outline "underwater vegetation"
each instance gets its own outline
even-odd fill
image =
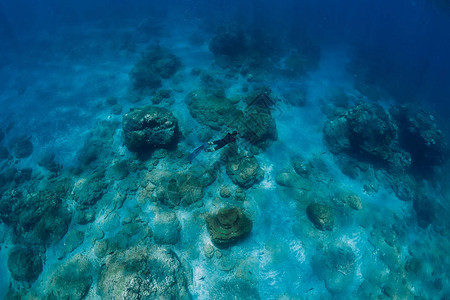
[[[43,111],[11,114],[9,126],[0,121],[0,252],[5,258],[5,299],[445,299],[449,297],[449,180],[448,126],[440,113],[418,101],[405,101],[409,93],[386,78],[377,78],[383,72],[356,51],[343,52],[293,29],[269,31],[270,18],[258,15],[266,27],[249,22],[198,20],[181,24],[165,19],[159,10],[156,16],[128,20],[115,28],[93,23],[85,28],[61,29],[64,34],[57,38],[33,37],[54,55],[53,61],[47,55],[24,88],[7,94],[8,100],[37,101],[47,97],[53,99]],[[73,48],[68,51],[66,40],[71,40]]]

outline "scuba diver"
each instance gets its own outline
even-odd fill
[[[226,136],[221,139],[212,141],[205,143],[201,146],[195,149],[188,157],[189,162],[192,163],[192,161],[202,150],[206,152],[213,152],[218,150],[222,148],[228,144],[236,141],[237,135],[237,131],[233,131],[232,133],[227,133]]]

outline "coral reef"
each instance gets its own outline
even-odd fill
[[[86,257],[81,254],[78,254],[66,261],[53,270],[46,283],[47,288],[46,289],[48,298],[63,299],[69,299],[80,300],[85,298],[93,282],[93,267],[91,262]]]
[[[244,188],[248,188],[260,182],[264,178],[264,173],[262,169],[261,169],[257,160],[254,156],[248,155],[240,154],[228,157],[226,166],[226,171],[231,180],[236,184]]]
[[[130,151],[139,152],[144,152],[154,150],[160,148],[168,148],[176,145],[179,134],[178,122],[177,120],[170,111],[164,108],[151,106],[134,109],[123,116],[123,132],[125,144]]]
[[[97,295],[103,298],[118,299],[191,299],[187,287],[187,280],[184,269],[174,252],[164,247],[154,246],[152,247],[134,247],[118,252],[107,258],[106,264],[101,269],[97,286]]]
[[[230,208],[221,208],[217,213],[208,215],[206,219],[207,227],[211,239],[216,246],[221,248],[225,248],[231,245],[249,233],[252,228],[252,221],[244,214],[240,208],[236,207]]]

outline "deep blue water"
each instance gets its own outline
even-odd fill
[[[1,0],[0,13],[0,146],[10,154],[0,158],[0,259],[0,297],[29,294],[63,296],[57,285],[65,282],[53,280],[60,267],[75,261],[75,268],[85,270],[77,255],[85,256],[92,266],[76,279],[88,283],[80,298],[93,299],[113,297],[100,288],[107,271],[101,266],[116,259],[131,263],[132,247],[168,246],[185,265],[187,290],[193,299],[308,299],[395,298],[444,299],[449,296],[449,225],[445,218],[450,209],[448,146],[450,127],[450,2],[442,0],[388,1],[351,0],[345,1],[264,0],[122,1],[118,0],[64,1]],[[216,153],[199,155],[197,163],[207,171],[214,164],[214,183],[203,187],[201,200],[193,205],[170,207],[156,196],[159,185],[173,187],[163,173],[176,174],[194,172],[184,158],[202,142],[217,139],[229,132],[229,111],[195,113],[187,100],[199,94],[198,88],[210,92],[203,102],[210,102],[247,112],[249,94],[268,86],[276,103],[269,114],[276,125],[276,136],[262,135],[267,145],[255,144],[238,127],[240,152],[255,157],[265,175],[245,188],[234,180],[228,164]],[[153,105],[167,109],[177,118],[180,134],[174,147],[135,155],[124,138],[123,117],[131,109]],[[206,229],[205,216],[229,206],[241,207],[254,223],[251,233],[242,242],[220,251]],[[371,123],[364,123],[364,113],[357,117],[349,151],[339,152],[326,142],[324,124],[343,113],[346,119],[352,119],[362,103],[378,104],[390,118],[376,114]],[[169,75],[158,75],[159,85],[141,88],[133,74],[142,60],[141,53],[160,45],[164,55],[174,54],[180,62]],[[22,269],[37,276],[30,280],[11,275],[14,262],[7,263],[7,256],[21,248],[33,249],[31,257],[42,257],[43,271]],[[326,203],[334,212],[335,224],[330,232],[313,226],[306,208],[310,202]],[[138,234],[121,239],[107,255],[98,256],[99,241],[111,239],[130,222],[139,227]],[[390,107],[407,104],[427,113],[407,116],[414,124],[405,127]],[[344,201],[346,193],[358,196],[364,209],[354,212]],[[223,188],[246,190],[246,201],[224,196]],[[399,170],[392,167],[406,151],[412,167]],[[59,236],[40,221],[54,217],[56,223],[48,227],[68,227]],[[383,148],[389,125],[397,128],[389,150]],[[313,171],[299,172],[292,161],[300,156]],[[21,156],[15,148],[27,148],[17,140],[32,142],[32,152]],[[68,251],[66,244],[82,230],[84,239]],[[58,209],[66,209],[70,217],[64,226]],[[154,237],[139,237],[146,227],[154,231]],[[162,90],[169,90],[170,97],[155,100]],[[43,157],[54,154],[53,164],[42,163]],[[36,200],[42,190],[52,195]],[[376,131],[379,127],[382,136],[366,137]],[[174,292],[168,288],[159,292],[166,296]],[[94,193],[101,194],[95,201],[87,200]],[[163,212],[175,213],[176,222]],[[123,195],[123,206],[114,202]],[[89,186],[85,182],[95,182],[100,188]],[[231,104],[222,104],[223,99],[231,99]],[[214,249],[211,259],[206,249]],[[340,145],[343,135],[333,143]],[[64,193],[57,188],[66,184]],[[96,239],[99,230],[105,235]],[[177,189],[182,185],[177,177]]]

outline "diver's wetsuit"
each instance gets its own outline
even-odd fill
[[[210,142],[208,143],[211,145],[215,145],[217,146],[212,149],[206,149],[207,152],[216,151],[222,148],[228,144],[236,141],[236,134],[227,133],[227,134],[224,138]]]

